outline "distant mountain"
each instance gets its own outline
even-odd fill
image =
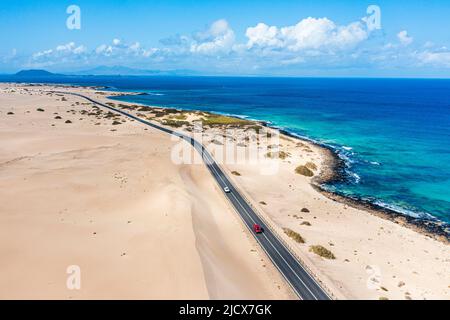
[[[57,74],[49,72],[45,70],[41,70],[34,69],[30,70],[22,70],[16,73],[15,76],[22,77],[45,77],[62,76],[61,74]]]
[[[160,70],[151,70],[139,69],[121,66],[100,66],[92,69],[75,72],[71,73],[74,75],[93,75],[116,76],[141,76],[164,75],[193,75],[197,73],[189,70],[172,70],[168,71]]]
[[[150,71],[131,68],[119,66],[100,66],[92,69],[91,69],[75,72],[72,74],[81,75],[143,75],[154,74],[154,72]]]
[[[172,70],[149,70],[133,68],[121,66],[99,66],[91,69],[73,72],[67,72],[64,74],[58,74],[49,72],[49,71],[37,69],[23,70],[18,72],[13,76],[20,77],[47,77],[64,76],[68,77],[73,76],[158,76],[156,75],[165,76],[192,76],[199,75],[199,73],[195,71],[186,69]]]

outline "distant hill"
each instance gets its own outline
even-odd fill
[[[118,75],[116,76],[123,75],[151,75],[156,73],[150,70],[142,70],[119,66],[100,66],[92,69],[79,71],[78,72],[74,72],[74,74],[79,75],[104,75],[113,76]]]
[[[185,74],[193,75],[197,73],[190,70],[171,70],[167,71],[163,70],[149,70],[132,68],[121,66],[99,66],[92,69],[70,73],[76,75],[91,75],[114,76],[141,76],[164,75],[187,75]]]
[[[68,77],[73,76],[154,76],[158,75],[163,76],[183,76],[187,75],[192,76],[200,74],[192,70],[185,69],[169,70],[153,70],[139,69],[121,66],[99,66],[94,68],[86,70],[70,72],[63,74],[58,74],[49,72],[49,71],[38,69],[23,70],[16,73],[14,76],[19,77],[49,77],[64,76]]]
[[[15,76],[22,77],[45,77],[62,76],[61,74],[57,74],[49,72],[45,70],[41,70],[34,69],[30,70],[22,70],[16,73]]]

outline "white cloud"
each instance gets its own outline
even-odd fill
[[[70,43],[59,45],[56,47],[56,51],[62,53],[71,54],[69,53],[77,54],[81,54],[87,51],[86,47],[82,45],[78,46],[73,42],[70,42]]]
[[[267,46],[278,47],[282,46],[282,42],[277,36],[279,32],[278,27],[274,26],[269,27],[269,26],[263,23],[258,23],[255,27],[251,27],[247,28],[246,33],[247,39],[248,37],[247,47],[250,48],[254,46]]]
[[[97,54],[99,54],[110,55],[112,52],[112,47],[104,44],[99,46],[95,50]]]
[[[110,63],[113,64],[126,60],[134,63],[139,62],[143,63],[150,58],[158,59],[157,54],[162,51],[157,48],[143,48],[139,42],[127,43],[114,38],[110,44],[102,44],[98,46],[93,50],[89,50],[83,45],[78,45],[74,42],[58,45],[54,48],[38,52],[32,55],[30,59],[24,65],[32,67],[37,66],[42,67],[74,64],[78,66],[82,64],[85,65],[101,65]]]
[[[130,51],[134,52],[138,52],[139,51],[141,47],[139,42],[135,42],[135,43],[130,45],[129,47]]]
[[[447,48],[429,43],[415,46],[411,45],[414,39],[404,30],[396,34],[398,41],[387,42],[385,37],[380,33],[370,31],[362,20],[343,25],[338,24],[327,18],[308,17],[293,25],[281,26],[271,26],[261,22],[246,29],[244,41],[237,42],[234,31],[225,19],[217,20],[203,31],[188,35],[178,35],[161,40],[159,47],[146,47],[139,42],[127,42],[118,38],[113,39],[108,43],[98,45],[94,50],[89,50],[84,46],[71,42],[38,52],[30,56],[23,56],[16,59],[28,60],[28,65],[51,66],[108,65],[136,65],[144,67],[194,69],[234,71],[238,73],[246,70],[262,72],[266,70],[290,70],[306,68],[324,69],[352,67],[351,68],[381,69],[433,67],[450,67],[450,52]]]
[[[143,49],[142,55],[147,58],[152,56],[156,54],[156,53],[160,51],[160,49],[156,48],[153,48],[149,49]]]
[[[197,34],[193,42],[190,46],[190,52],[194,53],[209,54],[229,53],[232,49],[235,42],[235,35],[233,30],[229,26],[228,22],[226,20],[222,19],[214,22],[206,31],[198,33]]]
[[[404,31],[400,31],[397,35],[397,37],[401,44],[406,46],[410,45],[413,41],[413,38],[409,36],[406,30],[402,30]]]
[[[289,51],[296,52],[307,50],[316,50],[331,51],[351,48],[360,43],[368,38],[369,32],[364,24],[360,21],[352,23],[346,26],[339,26],[327,18],[314,18],[310,17],[300,21],[296,25],[283,27],[280,28],[275,26],[270,27],[263,23],[259,23],[254,27],[247,28],[246,35],[248,39],[247,46],[250,48],[256,47],[263,48],[281,48]]]
[[[424,51],[426,52],[419,53],[418,56],[420,62],[424,64],[427,64],[437,66],[441,66],[450,67],[450,51],[436,52]]]
[[[41,57],[43,57],[51,55],[53,52],[53,50],[51,49],[47,50],[46,50],[38,52],[33,54],[33,58],[36,59],[37,59]]]

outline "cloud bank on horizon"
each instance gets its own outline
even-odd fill
[[[73,41],[57,44],[52,47],[26,55],[19,54],[16,49],[0,58],[3,65],[13,65],[19,68],[45,68],[56,71],[81,70],[102,65],[114,66],[118,65],[143,69],[157,69],[161,70],[190,69],[206,74],[263,75],[302,75],[311,71],[323,75],[334,69],[339,75],[339,70],[401,70],[406,68],[411,70],[428,69],[450,70],[450,48],[430,42],[420,43],[406,30],[399,30],[393,41],[388,41],[382,26],[374,28],[367,22],[370,17],[366,16],[347,24],[339,24],[328,17],[310,17],[300,18],[297,23],[290,25],[271,25],[262,21],[246,27],[245,32],[238,34],[225,18],[214,21],[202,30],[174,35],[160,40],[158,45],[146,47],[137,41],[128,41],[119,37],[114,38],[108,43],[99,43],[90,47],[84,44]]]

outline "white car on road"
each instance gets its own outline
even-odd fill
[[[225,193],[230,193],[231,191],[226,185],[223,190],[224,190]]]

